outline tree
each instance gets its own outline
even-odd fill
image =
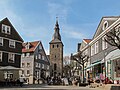
[[[63,72],[65,76],[71,76],[71,69],[70,65],[65,65],[63,68]]]
[[[83,55],[81,51],[79,52],[75,55],[71,54],[71,60],[75,60],[76,61],[82,66],[83,72],[83,84],[84,82],[84,65],[87,61],[88,63],[88,56],[87,55]]]
[[[105,38],[104,38],[106,42],[112,46],[114,46],[118,48],[119,50],[120,48],[120,27],[116,28],[114,28],[110,31],[107,33],[106,32]]]

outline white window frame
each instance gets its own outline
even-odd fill
[[[35,58],[38,59],[38,55],[36,55]]]
[[[1,41],[0,39],[0,46],[3,46],[3,39],[4,38],[0,37]]]
[[[8,56],[8,62],[13,63],[15,62],[15,54],[11,53],[9,53]],[[12,55],[14,56],[11,56]]]
[[[22,57],[25,57],[25,53],[24,54],[23,52]]]
[[[105,21],[103,24],[103,28],[101,29],[106,30],[104,29],[108,28],[108,21]],[[105,27],[105,25],[106,25],[106,26]]]
[[[42,60],[45,60],[45,56],[43,54],[42,56]]]
[[[30,63],[28,61],[27,66],[28,67],[30,67]]]
[[[38,58],[41,59],[42,55],[40,54],[39,53]]]
[[[41,67],[41,63],[39,63],[39,69]]]
[[[8,34],[12,33],[11,32],[11,27],[7,25],[3,24],[2,25],[2,33]],[[3,27],[4,27],[4,28],[3,29]],[[3,32],[3,30],[4,30],[4,31]],[[8,32],[9,32],[10,33],[8,33]]]
[[[30,57],[30,53],[26,53],[26,57]]]
[[[15,41],[13,40],[9,40],[9,47],[11,48],[15,48]]]
[[[42,68],[43,70],[45,66],[43,65],[45,64],[42,64]]]
[[[94,43],[91,47],[91,55],[92,57],[95,53],[95,47]]]
[[[47,65],[47,70],[49,70],[49,65]]]
[[[108,46],[108,44],[105,40],[105,35],[102,39],[102,50],[105,50]]]
[[[38,62],[35,62],[35,67],[38,67]]]
[[[25,63],[21,63],[23,64],[20,66],[25,67]]]
[[[98,47],[99,49],[98,44],[98,40],[95,44],[95,54],[99,53],[98,52]]]
[[[28,71],[26,72],[28,76],[29,74],[30,76],[30,70],[26,70]],[[29,71],[29,73],[27,72]]]
[[[4,53],[0,52],[0,62],[2,62],[2,54]]]

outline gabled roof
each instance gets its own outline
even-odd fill
[[[83,39],[87,44],[91,42],[92,39]]]
[[[22,49],[23,54],[25,52],[34,52],[37,46],[40,41],[33,41],[35,42],[30,42],[29,41],[30,45],[29,49],[26,49],[25,46],[26,46],[28,42],[22,44],[23,48]]]
[[[105,17],[101,17],[103,18],[101,19],[99,24],[93,37],[93,39],[98,36],[101,32],[103,32],[102,28],[104,21],[108,21],[108,27],[112,24],[119,18],[120,18],[120,16],[103,16]]]
[[[9,23],[10,27],[11,25],[12,27],[16,33],[17,37],[16,38],[23,42],[25,41],[22,39],[22,38],[13,26],[12,24],[7,17],[5,18],[4,19],[0,21],[0,23],[6,22]]]

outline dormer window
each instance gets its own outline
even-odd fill
[[[2,24],[2,33],[9,34],[10,34],[10,28],[11,30],[10,26]]]
[[[30,44],[29,41],[25,47],[26,49],[30,49]]]
[[[107,27],[108,29],[108,21],[105,21],[103,24],[103,29],[104,31]]]
[[[15,48],[15,41],[13,40],[9,40],[9,47],[11,48]]]

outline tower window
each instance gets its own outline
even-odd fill
[[[52,47],[54,48],[54,44]]]
[[[54,70],[56,70],[57,69],[57,65],[55,63],[54,65]]]
[[[58,43],[57,45],[57,49],[59,47]]]

